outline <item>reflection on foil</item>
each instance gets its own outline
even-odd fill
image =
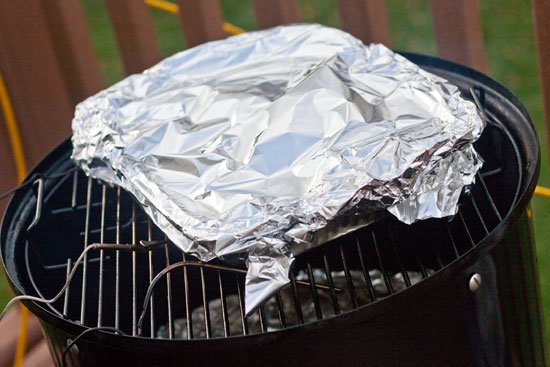
[[[353,310],[354,306],[350,293],[350,288],[344,272],[331,272],[332,280],[339,310],[343,312]],[[229,336],[243,335],[240,302],[238,295],[228,295],[226,299],[228,322],[228,332]],[[209,321],[211,337],[225,337],[222,300],[218,298],[208,301]],[[280,292],[280,298],[286,325],[298,325],[300,321],[295,310],[295,300],[291,287],[284,287]],[[297,289],[304,322],[309,323],[317,320],[317,316],[311,290],[309,286],[299,286]],[[356,301],[359,306],[372,302],[362,271],[350,270],[350,277],[354,288]],[[267,331],[273,331],[281,329],[279,309],[275,296],[263,305]],[[193,310],[191,315],[193,338],[198,339],[206,338],[205,306],[199,306]],[[390,294],[381,271],[375,269],[368,272],[376,299],[384,298]],[[317,289],[318,303],[324,318],[335,315],[334,304],[328,289]],[[173,327],[173,338],[180,339],[187,339],[187,318],[179,318],[174,320]],[[262,329],[259,312],[255,312],[246,318],[249,334],[260,333]],[[394,293],[403,290],[406,286],[402,273],[397,273],[389,277]],[[317,284],[328,285],[326,274],[322,269],[313,269],[313,275]],[[414,271],[406,271],[412,286],[422,280],[422,274]],[[156,338],[169,338],[168,324],[160,326],[156,334]],[[308,277],[306,273],[300,273],[296,279],[308,282]],[[432,270],[427,270],[428,274],[434,273]]]
[[[481,134],[483,124],[473,103],[463,100],[457,87],[425,71],[382,45],[366,46],[345,32],[317,25],[294,25],[241,35],[195,47],[172,56],[141,74],[131,76],[79,104],[73,120],[73,159],[90,175],[121,186],[134,195],[154,222],[181,249],[207,262],[216,257],[233,263],[247,261],[246,308],[248,313],[288,282],[288,271],[295,256],[330,239],[379,219],[386,209],[406,224],[425,218],[449,216],[456,212],[458,199],[464,186],[472,183],[481,163],[471,144]]]

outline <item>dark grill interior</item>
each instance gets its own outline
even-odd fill
[[[56,294],[63,284],[72,264],[87,244],[127,244],[127,250],[103,249],[89,252],[64,297],[49,308],[60,316],[89,327],[112,326],[130,335],[139,335],[138,321],[145,301],[147,308],[141,330],[141,336],[168,338],[212,338],[266,332],[323,319],[369,305],[414,285],[450,264],[471,249],[498,225],[514,204],[521,181],[517,150],[504,127],[490,114],[487,127],[476,148],[486,160],[474,186],[462,197],[459,213],[453,218],[423,221],[408,227],[389,216],[369,227],[305,253],[296,260],[290,284],[249,317],[244,318],[244,269],[232,268],[220,261],[202,265],[170,243],[126,193],[86,177],[68,161],[56,172],[68,171],[57,178],[44,181],[47,189],[37,190],[36,220],[27,232],[24,253],[28,274],[37,295],[48,298]],[[156,284],[149,300],[145,295],[153,278],[169,265],[186,261],[165,274]],[[508,185],[500,185],[504,176]]]

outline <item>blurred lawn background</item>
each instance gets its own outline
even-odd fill
[[[489,75],[512,90],[527,107],[537,126],[542,148],[541,174],[539,184],[550,187],[550,175],[547,149],[544,132],[539,80],[536,61],[530,2],[525,0],[508,0],[505,5],[499,0],[480,0],[480,5]],[[436,47],[428,2],[424,0],[386,0],[388,15],[393,42],[392,49],[436,55]],[[100,60],[105,79],[109,85],[123,78],[123,73],[112,30],[102,0],[84,0],[85,9],[97,54]],[[547,328],[550,332],[550,229],[550,199],[535,197],[532,202],[534,216],[540,279]],[[178,17],[152,8],[152,11],[163,56],[168,56],[185,48]],[[299,0],[303,22],[316,22],[335,27],[340,26],[335,0]],[[248,30],[253,30],[257,28],[250,0],[221,0],[225,20]],[[0,277],[0,307],[4,305],[10,297],[9,287],[4,280]]]

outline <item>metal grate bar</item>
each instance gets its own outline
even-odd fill
[[[98,300],[97,323],[98,327],[102,326],[102,318],[103,296],[104,258],[104,250],[100,248],[99,278]],[[101,219],[101,223],[100,242],[104,243],[105,212],[106,210],[106,185],[102,184],[102,196]]]
[[[493,211],[496,215],[500,223],[501,220],[502,222],[502,217],[496,205],[490,192],[487,187],[484,179],[483,176],[478,173],[477,176],[482,185],[485,196],[486,196]]]
[[[435,258],[439,267],[439,269],[441,269],[445,266],[440,254],[439,250],[437,245],[433,246],[432,247],[433,251],[435,255]]]
[[[236,273],[235,275],[236,283],[239,301],[240,313],[241,323],[242,327],[243,335],[248,335],[249,333],[248,325],[247,320],[245,316],[245,307],[244,298],[242,294],[241,287],[241,286],[238,275]]]
[[[204,321],[206,332],[206,338],[208,339],[212,337],[211,331],[210,320],[209,303],[207,297],[206,291],[206,287],[204,275],[204,270],[201,266],[200,271],[201,285],[202,295],[202,299],[204,310]]]
[[[499,174],[503,171],[502,167],[500,167],[489,171],[483,172],[480,175],[480,176],[485,177],[490,177]]]
[[[403,265],[399,251],[395,240],[392,228],[391,228],[389,222],[388,224],[388,228],[390,236],[390,241],[392,245],[393,250],[396,257],[397,258],[398,266],[403,277],[406,287],[410,287],[411,286],[411,282],[408,273]]]
[[[81,324],[85,324],[85,312],[86,300],[87,278],[87,254],[85,254],[83,261],[82,279],[80,320]],[[91,201],[92,185],[92,177],[88,178],[86,200],[87,204],[86,211],[85,222],[85,226],[84,249],[89,245],[89,232],[90,212],[91,208],[90,205]]]
[[[132,226],[132,220],[131,218],[126,222],[121,224],[120,227],[121,229],[125,229]],[[136,220],[136,224],[141,225],[146,225],[147,221],[146,219],[140,220],[139,221],[139,216]],[[116,226],[106,226],[105,231],[106,232],[110,232],[116,230]],[[95,228],[97,229],[92,229],[88,232],[91,234],[96,234],[100,233],[101,229],[99,228]],[[55,211],[59,212],[62,210],[64,211],[65,209],[58,209]],[[80,235],[83,236],[85,232],[80,232]],[[101,204],[99,202],[98,208]],[[93,204],[91,208],[95,207]]]
[[[424,264],[419,256],[415,252],[415,257],[419,266],[423,280],[424,279],[428,277],[428,273]]]
[[[222,319],[223,323],[224,335],[226,337],[230,335],[229,317],[228,316],[227,304],[224,292],[223,287],[220,271],[221,270],[217,270],[218,279],[220,296],[221,304]]]
[[[187,338],[192,340],[193,336],[193,329],[192,325],[193,325],[191,305],[190,298],[189,286],[188,271],[187,267],[183,267],[184,280],[185,304],[185,310],[187,323],[186,328],[187,326]],[[185,254],[182,254],[183,261],[186,261],[186,257]]]
[[[260,326],[261,331],[265,333],[266,332],[268,331],[266,318],[264,306],[263,305],[258,308],[258,311]]]
[[[347,262],[344,250],[342,245],[340,243],[339,248],[340,254],[344,270],[344,272],[348,288],[348,289],[353,306],[353,308],[357,308],[358,307],[358,303],[354,285],[353,282]]]
[[[172,298],[171,279],[171,275],[169,272],[166,276],[166,284],[167,290],[166,294],[167,302],[168,324],[169,339],[173,339],[174,335],[173,336],[174,330],[174,325],[172,313]],[[166,263],[167,268],[170,264],[168,246],[167,240],[164,246]],[[202,274],[202,268],[201,270],[201,276]]]
[[[137,289],[136,266],[136,253],[134,250],[132,253],[132,334],[133,336],[137,335]],[[132,244],[135,245],[137,244],[136,233],[136,221],[135,223],[136,215],[136,209],[134,201],[132,204]]]
[[[370,300],[373,302],[377,300],[376,294],[373,286],[372,281],[368,272],[365,265],[365,260],[364,262],[361,246],[358,238],[356,236],[356,247],[361,267],[362,272],[365,280],[366,285],[367,283],[367,288]]]
[[[155,333],[155,322],[154,317],[155,313],[154,308],[154,292],[153,292],[150,299],[149,303],[150,311],[150,337],[154,339]],[[149,276],[148,281],[149,279],[149,285],[152,281],[154,276],[153,251],[149,249],[148,254],[148,266],[149,270],[148,274]],[[147,234],[148,241],[152,241],[152,224],[150,218],[148,218],[148,236]]]
[[[446,223],[445,225],[447,233],[451,243],[455,256],[458,259],[460,256],[460,254],[457,247],[454,239],[451,232],[450,228],[449,223]]]
[[[475,242],[471,234],[468,226],[460,209],[458,212],[459,217],[469,240],[472,248],[475,247]]]
[[[332,302],[333,308],[335,314],[340,314],[340,308],[335,290],[333,281],[330,267],[328,261],[327,256],[325,251],[323,251],[323,258],[325,273],[327,278],[327,282],[329,289],[329,294]]]
[[[471,193],[468,195],[473,206],[475,212],[486,234],[489,234],[489,232],[488,228],[476,202],[476,201]]]
[[[72,187],[71,204],[71,208],[73,209],[77,207],[77,200],[78,180],[78,171],[74,171],[73,174],[73,183]]]
[[[380,271],[382,272],[385,284],[387,289],[390,294],[394,294],[394,289],[388,274],[384,268],[384,266],[377,241],[374,231],[371,231],[371,235],[375,248],[375,249],[380,267]]]
[[[287,324],[286,325],[286,320],[284,312],[284,308],[280,292],[279,291],[276,295],[276,299],[278,311],[279,323],[281,328],[286,328]]]
[[[63,311],[63,316],[67,318],[69,300],[70,292],[70,286],[68,286],[64,296]],[[67,279],[71,270],[72,266],[72,261],[69,257],[67,260],[66,279]]]
[[[320,304],[319,299],[316,288],[316,283],[314,277],[313,271],[310,263],[308,261],[307,266],[307,270],[310,286],[312,297],[314,303],[315,313],[318,320],[322,320],[323,316]]]
[[[293,299],[295,307],[295,311],[297,316],[297,318],[300,324],[303,324],[304,322],[303,312],[302,311],[300,299],[298,295],[297,286],[295,277],[294,272],[290,271],[290,278],[292,290]]]
[[[71,212],[80,211],[84,211],[88,209],[89,208],[96,208],[101,207],[101,202],[93,202],[88,205],[86,204],[79,205],[75,205],[75,207],[66,207],[53,209],[51,210],[51,214],[56,215]],[[99,232],[99,228],[94,231]],[[82,236],[83,234],[84,236],[84,232],[80,232]],[[90,233],[92,233],[92,230],[90,230]]]
[[[120,295],[120,251],[116,249],[115,262],[115,328],[119,330],[120,324]],[[116,200],[116,233],[115,243],[120,245],[120,195],[121,191],[120,187],[117,187],[116,192],[117,199]]]

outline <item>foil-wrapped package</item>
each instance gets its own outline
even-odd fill
[[[294,25],[245,34],[195,47],[168,58],[141,74],[131,76],[79,104],[73,122],[73,160],[90,175],[121,186],[134,195],[151,218],[178,247],[206,261],[216,258],[247,264],[246,307],[249,312],[288,281],[288,271],[295,256],[320,243],[375,220],[386,210],[404,222],[411,223],[420,219],[453,215],[463,187],[472,183],[481,162],[471,144],[479,137],[484,126],[473,104],[461,98],[459,90],[445,80],[427,72],[380,44],[367,46],[347,33],[318,25]]]

